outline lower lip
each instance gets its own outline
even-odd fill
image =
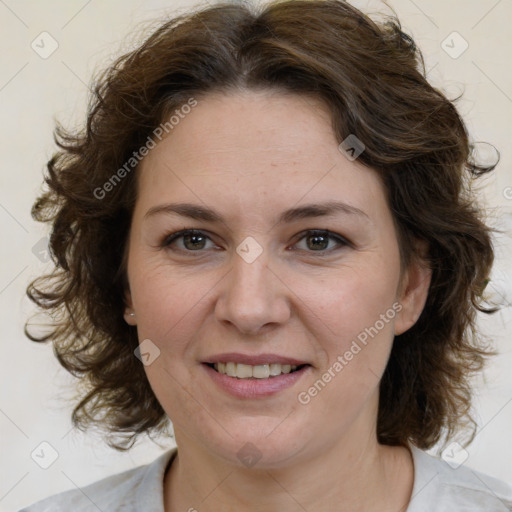
[[[295,384],[302,376],[310,371],[311,366],[307,365],[299,370],[294,372],[264,379],[258,379],[254,378],[248,379],[241,379],[220,373],[203,362],[202,365],[215,383],[217,383],[223,390],[232,395],[239,398],[261,398],[271,396]]]

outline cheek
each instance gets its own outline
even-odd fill
[[[202,307],[202,301],[207,300],[207,291],[212,289],[216,285],[213,278],[210,283],[209,274],[203,272],[200,276],[184,272],[178,268],[169,265],[153,264],[148,260],[137,266],[134,261],[134,268],[138,269],[130,279],[133,304],[137,315],[137,326],[140,340],[148,338],[166,352],[180,352],[184,347],[185,341],[195,328],[200,322],[198,318]]]
[[[386,267],[382,265],[373,265],[369,263],[343,269],[338,275],[328,279],[312,282],[303,287],[301,294],[304,301],[319,320],[329,338],[337,340],[333,345],[343,344],[354,338],[366,328],[374,325],[381,315],[386,313],[392,306],[395,300],[395,294],[398,277],[397,269]],[[395,317],[393,309],[387,317]],[[386,323],[387,331],[392,322]]]
[[[148,380],[160,403],[164,404],[166,412],[179,423],[181,418],[197,416],[201,418],[200,408],[184,389],[191,380],[190,363],[193,359],[193,351],[198,335],[197,329],[204,321],[204,302],[207,298],[206,291],[214,286],[215,281],[209,284],[207,278],[188,277],[171,267],[153,267],[146,262],[145,271],[141,271],[131,282],[133,302],[137,317],[137,329],[140,342],[149,338],[159,351],[153,363],[144,367]]]
[[[310,403],[316,412],[314,416],[329,415],[333,420],[333,430],[341,429],[350,421],[357,416],[369,399],[378,389],[379,382],[387,363],[392,345],[394,320],[399,306],[395,301],[395,282],[392,269],[386,274],[377,271],[371,272],[368,267],[359,269],[351,268],[342,279],[321,284],[321,292],[317,291],[308,305],[311,310],[308,317],[315,318],[314,338],[321,348],[321,365],[317,374],[302,387],[301,403]]]

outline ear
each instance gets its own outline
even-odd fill
[[[130,291],[128,289],[125,293],[125,307],[124,318],[127,323],[132,326],[133,326],[137,325],[135,313],[133,306],[131,295]]]
[[[405,332],[413,326],[421,315],[427,299],[432,274],[432,270],[428,264],[426,257],[427,253],[427,244],[423,241],[418,241],[416,255],[411,262],[403,277],[402,284],[398,293],[397,300],[402,307],[396,316],[395,325],[395,335],[399,335]]]

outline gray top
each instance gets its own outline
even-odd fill
[[[407,512],[512,512],[512,486],[464,466],[453,468],[447,463],[430,455],[411,445],[415,472],[412,497]],[[105,478],[80,489],[74,489],[51,496],[21,510],[18,512],[164,512],[163,497],[163,481],[166,468],[177,452],[177,448],[173,448],[160,456],[150,464],[142,466]]]

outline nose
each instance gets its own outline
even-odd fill
[[[264,250],[254,261],[248,262],[236,252],[233,258],[233,265],[230,271],[221,282],[219,294],[215,310],[218,321],[235,327],[241,332],[248,334],[257,334],[284,323],[290,318],[290,289],[285,285],[284,275],[279,275],[278,264],[270,266],[269,250]]]

